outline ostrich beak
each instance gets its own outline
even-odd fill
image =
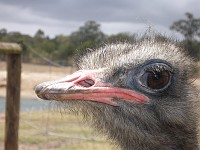
[[[144,103],[149,101],[147,97],[135,91],[127,89],[119,88],[115,87],[111,84],[101,82],[100,79],[96,78],[96,75],[102,70],[80,70],[59,80],[46,82],[40,84],[35,87],[35,91],[38,97],[42,99],[49,100],[55,100],[59,101],[70,100],[80,100],[93,101],[108,104],[114,106],[118,106],[118,104],[113,101],[112,102],[112,98],[117,98],[122,100],[131,102]]]

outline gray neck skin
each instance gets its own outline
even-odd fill
[[[135,112],[129,115],[121,109],[113,108],[113,109],[108,107],[103,110],[101,109],[95,109],[95,111],[92,111],[95,119],[93,123],[93,127],[97,128],[97,131],[101,131],[103,135],[108,135],[108,138],[115,142],[115,145],[117,145],[123,150],[182,150],[198,150],[197,129],[196,120],[194,115],[191,115],[182,122],[183,124],[176,122],[166,122],[159,117],[167,118],[159,115],[161,114],[156,114],[154,109],[154,118],[152,117],[152,111],[147,108],[146,115],[144,110],[140,111],[141,109],[138,105],[137,109],[135,106]],[[149,113],[151,116],[148,116]]]
[[[134,134],[132,137],[125,136],[119,137],[116,139],[118,143],[122,150],[198,150],[198,144],[196,134],[198,133],[190,133],[185,130],[187,129],[174,129],[173,128],[169,129],[164,133],[160,133],[160,135],[153,135],[150,137],[142,137],[136,136],[135,138]],[[177,130],[175,132],[175,134],[173,130]],[[126,140],[129,138],[131,140]],[[167,126],[166,129],[164,130],[167,130]]]

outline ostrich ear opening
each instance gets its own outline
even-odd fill
[[[104,83],[102,82],[96,77],[100,70],[80,70],[71,75],[67,76],[64,78],[54,81],[47,82],[40,84],[35,87],[35,91],[38,97],[42,98],[40,99],[53,100],[61,101],[68,100],[82,100],[98,102],[114,106],[118,106],[118,104],[111,99],[116,98],[124,101],[140,103],[146,103],[150,100],[147,97],[133,90],[126,89],[114,87],[112,84],[108,83]]]

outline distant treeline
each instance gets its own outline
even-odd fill
[[[88,21],[76,31],[67,36],[68,35],[58,35],[53,38],[49,38],[49,37],[45,35],[44,31],[43,31],[39,29],[35,34],[33,37],[29,35],[22,34],[19,32],[9,32],[5,29],[0,29],[0,41],[5,42],[16,42],[22,44],[23,48],[23,55],[24,61],[31,62],[37,62],[41,60],[38,60],[36,55],[30,51],[30,48],[35,51],[42,56],[44,56],[48,58],[61,64],[67,65],[71,65],[73,57],[82,53],[84,49],[89,48],[94,48],[105,42],[123,41],[124,40],[131,41],[135,39],[135,38],[134,34],[125,33],[121,33],[114,35],[109,36],[104,33],[100,30],[100,24],[99,24],[94,21]]]
[[[4,28],[0,30],[0,41],[5,42],[16,42],[21,44],[23,48],[23,61],[39,63],[43,63],[42,59],[38,59],[38,55],[44,56],[53,61],[63,65],[70,65],[74,62],[71,61],[78,55],[81,55],[85,49],[90,48],[95,48],[100,45],[104,43],[114,42],[121,41],[127,41],[134,42],[137,34],[124,33],[120,33],[112,35],[107,35],[100,30],[100,24],[94,21],[88,21],[76,31],[71,33],[70,35],[58,35],[53,38],[49,38],[49,37],[45,35],[44,31],[40,30],[40,29],[36,32],[34,36],[26,35],[19,32],[9,32]],[[188,54],[196,58],[196,60],[200,60],[200,19],[194,18],[192,14],[186,12],[187,19],[185,20],[182,19],[178,21],[173,23],[170,29],[181,33],[185,38],[182,42],[181,40],[182,45],[188,50]]]

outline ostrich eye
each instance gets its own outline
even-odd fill
[[[141,90],[150,94],[159,94],[166,90],[172,83],[172,79],[174,79],[175,75],[174,69],[171,64],[166,61],[157,59],[152,59],[154,60],[150,60],[141,65],[137,67],[132,71],[129,73],[131,79],[129,83],[130,88]]]
[[[146,79],[146,84],[148,85],[145,85],[152,89],[158,89],[156,90],[164,88],[167,84],[168,85],[170,78],[170,73],[166,70],[162,70],[164,71],[149,71],[144,74],[145,78],[146,77],[145,81]]]

